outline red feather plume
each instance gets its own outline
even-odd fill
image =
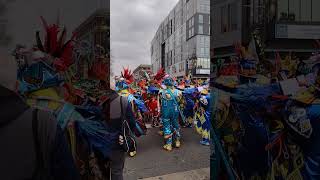
[[[165,69],[163,68],[161,68],[157,73],[154,78],[155,80],[160,81],[165,77],[166,73],[165,74]]]
[[[133,74],[130,72],[132,71],[127,68],[124,68],[123,72],[121,72],[121,76],[126,80],[128,84],[131,84],[134,80]]]
[[[65,71],[69,66],[73,64],[72,51],[73,53],[73,41],[75,38],[76,34],[74,32],[71,39],[65,43],[66,33],[66,28],[63,29],[62,33],[60,33],[60,37],[57,36],[59,36],[60,28],[57,24],[53,24],[49,25],[48,24],[45,19],[41,16],[41,20],[43,25],[46,32],[45,38],[45,42],[43,45],[41,39],[39,36],[39,32],[38,31],[36,35],[37,41],[37,45],[39,49],[40,50],[56,58],[57,58],[54,63],[54,67],[59,71]]]

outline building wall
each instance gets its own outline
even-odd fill
[[[209,35],[210,27],[209,23],[210,5],[210,0],[180,0],[160,25],[151,43],[151,54],[152,72],[156,73],[161,67],[165,68],[166,72],[174,76],[184,76],[188,72],[187,65],[190,58],[197,58],[197,55],[202,58],[203,62],[205,57],[209,63]],[[161,49],[163,44],[165,47],[163,53]],[[200,40],[204,40],[203,41],[201,45]]]
[[[104,54],[103,55],[108,55],[110,51],[110,16],[108,9],[99,9],[96,11],[81,24],[79,26],[75,31],[76,32],[78,36],[77,37],[79,41],[86,41],[90,42],[92,47],[94,47],[97,45],[101,46],[104,50]],[[88,70],[89,68],[87,63],[84,59],[79,65],[80,72],[83,78],[87,79],[88,78]],[[107,56],[107,62],[106,62],[109,69],[107,69],[108,74],[106,80],[109,84],[110,80],[110,60]],[[92,53],[91,58],[92,59],[96,59]]]
[[[150,74],[152,73],[151,69],[151,65],[141,65],[137,67],[133,72],[133,73],[135,80],[142,80],[140,79],[144,78],[144,73],[146,72]]]

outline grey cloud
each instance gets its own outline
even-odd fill
[[[119,0],[113,1],[111,1],[111,55],[113,62],[113,70],[116,75],[119,75],[121,68],[129,66],[132,70],[140,64],[151,64],[150,55],[150,43],[157,29],[161,22],[169,13],[174,7],[178,0]]]

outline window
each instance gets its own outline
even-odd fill
[[[199,23],[203,23],[203,15],[199,14]]]
[[[289,19],[292,21],[296,21],[300,19],[300,0],[290,0],[289,5]]]
[[[320,5],[320,1],[318,0],[312,0],[312,21],[316,22],[320,22],[320,13],[319,9]]]
[[[203,34],[203,25],[199,25],[198,33],[201,34]]]
[[[283,21],[288,22],[288,21],[295,22],[320,22],[320,13],[319,9],[320,5],[320,1],[318,0],[278,0],[278,12],[277,16],[279,21]]]
[[[238,30],[237,29],[237,20],[238,16],[237,7],[237,3],[232,3],[230,7],[231,8],[229,16],[230,16],[230,26],[232,31]]]
[[[191,36],[194,36],[194,28],[192,28],[191,31]]]
[[[205,48],[202,48],[201,46],[200,50],[200,54],[203,56],[205,52]]]
[[[209,48],[206,47],[205,50],[204,54],[206,57],[209,56]]]
[[[192,16],[191,21],[191,27],[194,26],[194,18]]]
[[[301,4],[301,21],[306,21],[310,20],[312,15],[310,9],[307,7],[311,7],[311,0],[305,0],[305,2]]]
[[[228,32],[228,21],[227,17],[228,19],[227,12],[227,8],[228,7],[224,6],[220,8],[221,14],[220,13],[221,17],[220,15],[221,19],[221,32],[223,33]]]
[[[237,3],[231,3],[233,4],[229,4],[220,8],[221,14],[221,32],[223,33],[237,30],[237,20],[238,16],[237,11]],[[209,32],[210,34],[210,29]]]
[[[173,32],[173,22],[174,21],[170,20],[170,34],[174,33]]]

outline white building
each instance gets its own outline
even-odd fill
[[[151,43],[151,50],[152,70],[155,74],[161,67],[165,68],[166,72],[177,77],[182,77],[191,72],[193,77],[205,78],[209,77],[210,71],[210,0],[180,0],[160,25]]]

